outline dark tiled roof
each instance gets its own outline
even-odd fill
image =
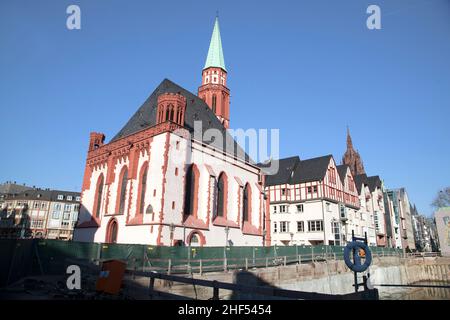
[[[293,172],[300,161],[300,159],[297,155],[293,157],[285,158],[284,159],[274,160],[269,163],[265,164],[257,164],[263,171],[266,176],[266,180],[265,182],[266,186],[280,185],[281,184],[289,183]]]
[[[344,165],[339,165],[336,167],[341,180],[342,184],[344,184],[345,178],[347,173],[348,165]]]
[[[359,195],[361,193],[361,189],[363,184],[366,185],[368,180],[367,175],[365,174],[359,174],[361,175],[357,175],[354,177],[354,181],[356,185],[358,192]]]
[[[0,194],[17,194],[26,190],[33,189],[33,188],[28,186],[16,184],[17,183],[3,183],[5,184],[0,184]]]
[[[326,173],[331,158],[332,158],[331,155],[304,160],[300,160],[298,156],[277,160],[279,165],[277,173],[264,168],[268,164],[258,164],[263,170],[266,175],[266,185],[269,186],[284,184],[294,184],[315,181],[322,180]]]
[[[30,189],[32,190],[27,190],[20,193],[16,195],[7,197],[7,199],[24,200],[31,200],[54,201],[60,201],[67,202],[67,196],[72,196],[72,201],[75,202],[77,197],[81,195],[79,192],[74,192],[57,190],[35,189]],[[64,195],[64,200],[58,200],[58,195]]]
[[[321,180],[325,177],[331,158],[332,160],[332,155],[327,155],[325,156],[319,157],[300,161],[300,164],[296,168],[291,180],[291,184],[301,183]]]
[[[367,178],[367,183],[370,191],[372,192],[374,191],[376,187],[381,188],[381,178],[380,180],[379,176],[372,176]]]
[[[220,131],[225,139],[221,144],[221,139],[211,139],[211,141],[202,141],[215,148],[232,154],[241,159],[252,162],[248,156],[231,136],[213,112],[204,101],[197,96],[171,81],[165,78],[129,120],[123,128],[113,137],[112,142],[152,126],[156,125],[157,99],[160,94],[167,93],[178,93],[182,95],[186,98],[185,124],[185,128],[189,130],[192,135],[194,134],[194,121],[201,121],[203,133],[208,129],[215,129]]]

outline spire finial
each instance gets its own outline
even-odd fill
[[[353,148],[352,144],[352,140],[350,134],[349,127],[347,124],[347,148],[349,149]]]
[[[216,10],[216,19],[219,18],[219,10]]]

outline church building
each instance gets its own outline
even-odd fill
[[[161,245],[222,246],[226,245],[253,246],[261,245],[269,239],[264,239],[265,205],[262,174],[260,170],[230,135],[227,130],[230,124],[230,91],[227,85],[227,70],[225,65],[218,18],[216,18],[206,61],[202,73],[202,80],[197,96],[165,78],[117,134],[107,144],[104,133],[91,132],[82,188],[80,216],[74,236],[75,241]]]

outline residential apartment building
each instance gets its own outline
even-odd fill
[[[348,165],[338,165],[337,168],[343,186],[344,196],[345,197],[355,196],[358,197],[359,205],[353,205],[347,201],[347,205],[340,205],[340,215],[343,226],[343,244],[344,244],[352,240],[352,235],[359,237],[364,237],[366,231],[363,227],[365,223],[366,218],[361,214],[361,201],[358,196],[360,190],[358,188],[350,168]]]
[[[439,239],[440,252],[444,256],[450,256],[450,207],[443,207],[438,209],[435,213],[436,229]]]
[[[392,236],[390,246],[398,248],[402,248],[406,250],[416,250],[416,243],[414,235],[412,215],[410,202],[405,188],[401,188],[397,189],[392,189],[386,190],[384,198],[386,211],[385,218],[389,220]]]
[[[383,188],[381,180],[378,175],[369,177],[365,174],[360,174],[355,177],[356,187],[357,187],[361,206],[359,213],[361,217],[361,221],[360,226],[356,226],[357,229],[362,227],[363,231],[363,235],[367,232],[368,241],[369,245],[386,247],[386,229],[385,212],[383,196]]]
[[[416,246],[416,250],[422,252],[437,252],[439,249],[438,242],[439,244],[435,220],[433,218],[429,218],[419,213],[415,205],[411,205],[410,208],[415,241]]]
[[[4,200],[8,197],[14,196],[24,191],[33,189],[33,187],[27,186],[24,184],[17,184],[16,181],[7,181],[4,183],[0,184],[0,207],[2,207],[2,204],[6,201]]]
[[[267,173],[265,186],[269,201],[271,243],[279,245],[316,245],[320,244],[335,245],[343,245],[348,239],[345,226],[349,217],[353,217],[359,209],[359,203],[357,191],[350,170],[340,167],[340,175],[332,154],[326,156],[301,161],[298,156],[279,160],[278,166],[279,170],[274,174]],[[345,178],[341,181],[341,175]]]
[[[387,241],[388,247],[397,248],[402,248],[401,231],[400,225],[401,225],[400,219],[399,206],[399,201],[398,194],[392,190],[386,190],[384,194],[385,217],[387,233]]]
[[[271,244],[288,245],[315,245],[319,244],[336,245],[344,245],[352,239],[352,235],[359,237],[367,237],[368,244],[372,246],[415,249],[414,233],[409,199],[405,189],[386,190],[379,176],[367,176],[361,157],[354,147],[348,130],[347,132],[347,149],[342,159],[343,165],[336,165],[333,156],[329,155],[312,159],[302,160],[297,156],[278,160],[278,165],[272,166],[272,163],[259,164],[265,174],[265,189],[269,204],[268,214],[270,222],[267,229],[271,235]],[[272,167],[278,168],[277,172],[269,172]]]
[[[387,242],[386,235],[386,228],[385,213],[383,197],[383,186],[379,176],[367,176],[360,154],[354,149],[352,140],[348,127],[347,129],[347,148],[342,159],[342,163],[350,168],[351,172],[354,177],[358,193],[360,205],[360,209],[355,218],[350,223],[350,229],[361,236],[367,235],[369,245],[376,246],[386,246]]]
[[[0,238],[37,238],[60,239],[67,240],[72,239],[73,234],[73,230],[77,221],[80,204],[80,193],[74,192],[35,188],[24,191],[17,194],[12,194],[5,196],[0,211]]]

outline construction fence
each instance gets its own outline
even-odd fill
[[[10,284],[26,276],[37,275],[58,275],[65,274],[68,265],[75,264],[90,264],[98,266],[101,261],[116,259],[126,261],[128,270],[145,271],[151,271],[180,274],[243,269],[319,261],[331,259],[338,260],[343,258],[343,246],[301,246],[239,247],[235,246],[225,247],[173,247],[130,244],[117,244],[91,243],[56,240],[34,239],[26,240],[0,239],[0,287]],[[402,255],[401,249],[371,247],[372,254],[376,256]]]

